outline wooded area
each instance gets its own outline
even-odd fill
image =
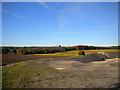
[[[106,47],[90,46],[86,46],[82,45],[67,47],[58,45],[60,46],[56,47],[2,47],[2,54],[23,54],[21,55],[30,54],[45,54],[49,53],[62,52],[74,50],[89,50],[96,49],[94,50],[99,49],[120,49],[120,46],[116,46]]]

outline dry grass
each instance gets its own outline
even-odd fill
[[[80,56],[78,54],[79,50],[75,50],[71,51],[61,52],[49,54],[33,54],[36,55],[47,55],[60,56]],[[119,50],[117,49],[101,49],[99,50],[84,50],[86,55],[99,52],[117,52]]]

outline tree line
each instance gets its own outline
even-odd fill
[[[74,50],[84,50],[99,49],[120,49],[120,46],[114,46],[108,47],[104,47],[90,46],[81,45],[68,47],[61,47],[60,45],[57,47],[2,47],[2,54],[24,54],[22,55],[31,54],[45,54],[58,52],[62,52]]]
[[[50,53],[61,52],[75,50],[75,48],[73,47],[2,47],[2,54],[25,54],[23,55],[28,54],[46,54]]]

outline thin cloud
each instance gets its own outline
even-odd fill
[[[45,8],[49,10],[50,9],[48,5],[44,2],[41,0],[36,0],[36,2],[37,2]]]
[[[6,10],[2,10],[2,11],[11,15],[19,18],[26,21],[31,22],[33,21],[27,18],[17,14]]]
[[[86,18],[87,17],[87,13],[82,10],[82,5],[81,7],[80,3],[72,3],[67,6],[68,5],[66,5],[62,7],[62,8],[58,13],[58,25],[60,30],[62,30],[70,24],[73,23],[75,22],[73,22],[75,18],[82,19]]]

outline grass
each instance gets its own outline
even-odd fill
[[[60,56],[80,56],[78,54],[79,50],[75,50],[71,51],[61,52],[49,54],[33,54],[36,55],[47,55]],[[101,49],[97,50],[84,50],[84,51],[86,55],[99,52],[117,52],[119,50],[117,49]]]
[[[36,78],[38,78],[38,74],[40,78],[45,78],[43,79],[47,78],[47,76],[48,74],[56,72],[57,71],[52,68],[48,66],[34,66],[26,65],[30,62],[28,61],[19,63],[15,66],[4,66],[2,69],[2,77],[3,75],[2,80],[3,81],[2,84],[3,88],[17,88],[32,87],[37,87],[37,85],[41,86],[41,87],[43,86],[41,82],[36,84],[36,83],[33,82],[37,82],[38,82],[38,80],[41,80],[39,79],[37,79],[37,81],[36,80]]]

